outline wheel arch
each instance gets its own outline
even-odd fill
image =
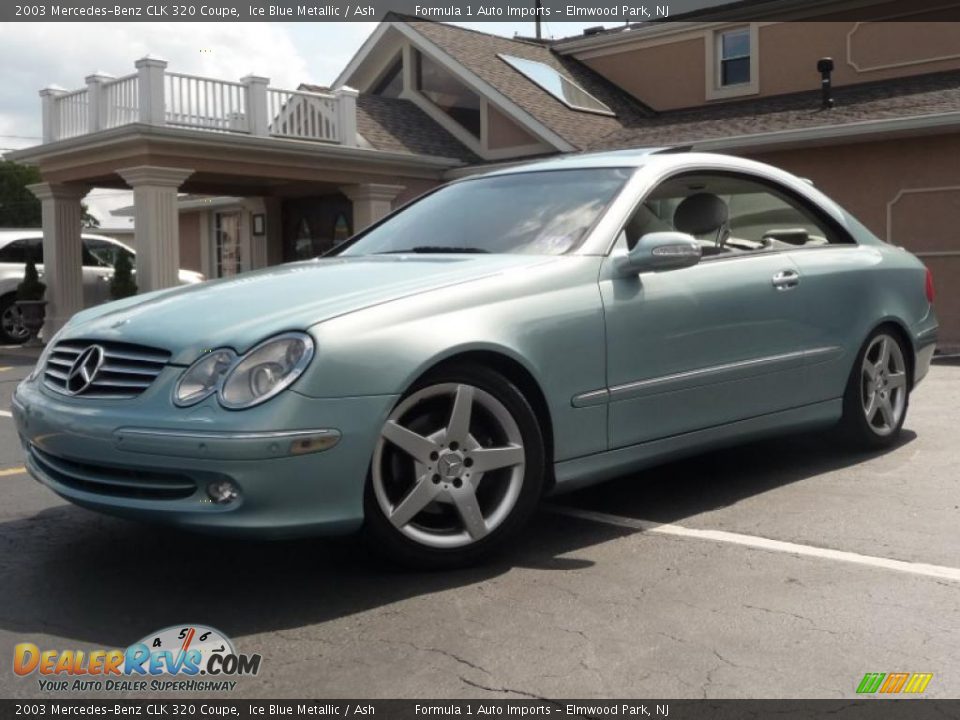
[[[543,434],[546,462],[545,490],[549,492],[554,483],[553,465],[554,455],[554,433],[552,417],[546,397],[539,382],[531,370],[521,361],[507,353],[491,349],[464,349],[438,359],[420,372],[411,382],[411,386],[424,376],[441,368],[459,364],[475,364],[494,370],[516,385],[533,409]]]
[[[912,390],[914,383],[914,378],[916,362],[916,348],[911,335],[903,321],[898,318],[893,316],[883,318],[870,329],[865,338],[864,342],[875,333],[882,328],[889,328],[897,337],[906,351],[906,359],[908,374],[908,386]]]

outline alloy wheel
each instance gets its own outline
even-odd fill
[[[11,303],[0,316],[0,326],[8,339],[14,342],[21,342],[27,340],[29,333],[23,322],[22,314],[19,308],[15,305]]]
[[[396,407],[384,425],[374,453],[372,465],[372,485],[379,508],[391,524],[410,539],[432,548],[454,548],[467,546],[482,540],[499,527],[517,503],[524,482],[525,452],[519,426],[505,405],[490,393],[476,386],[460,383],[441,383],[422,388],[409,396]]]
[[[867,422],[873,432],[880,436],[886,436],[894,432],[899,426],[906,408],[907,392],[907,370],[903,354],[899,344],[894,338],[886,334],[879,334],[872,341],[864,354],[861,375],[861,402]]]

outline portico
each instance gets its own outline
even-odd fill
[[[44,143],[12,154],[12,159],[37,166],[44,181],[30,187],[43,204],[44,265],[48,307],[44,336],[48,338],[82,307],[81,201],[94,188],[130,189],[133,193],[137,283],[141,293],[177,285],[179,268],[193,264],[209,268],[208,276],[218,276],[218,258],[201,262],[181,254],[182,209],[184,193],[202,207],[205,198],[232,196],[245,211],[245,224],[256,214],[259,228],[243,226],[249,239],[240,269],[246,270],[293,258],[283,245],[290,221],[283,213],[295,201],[308,209],[313,198],[340,198],[337,235],[351,234],[385,216],[392,208],[441,182],[444,171],[464,164],[459,159],[377,149],[358,130],[357,92],[346,87],[327,93],[271,88],[267,78],[250,75],[237,82],[190,76],[168,71],[166,62],[149,56],[136,62],[136,73],[118,78],[99,72],[86,77],[86,88],[70,91],[50,87],[41,91]],[[204,225],[199,235],[209,238],[223,229]]]

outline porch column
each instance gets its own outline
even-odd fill
[[[377,221],[391,212],[393,200],[404,190],[404,186],[396,185],[371,183],[340,187],[340,189],[353,203],[353,232],[356,233]]]
[[[139,291],[144,292],[172,287],[178,284],[179,256],[179,220],[177,200],[178,187],[194,172],[190,169],[149,166],[139,166],[117,170],[119,174],[134,191],[134,234],[137,253],[137,282]]]
[[[41,202],[43,237],[43,281],[47,286],[45,298],[48,302],[45,323],[41,332],[45,340],[49,340],[69,319],[73,314],[83,309],[81,222],[81,199],[89,192],[89,187],[44,182],[26,186]]]

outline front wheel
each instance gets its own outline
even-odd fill
[[[860,350],[849,378],[844,397],[844,409],[841,426],[848,438],[856,445],[865,449],[879,449],[891,446],[897,442],[904,422],[909,402],[910,381],[905,349],[897,334],[882,326],[870,336]]]
[[[375,549],[404,564],[431,569],[470,565],[502,549],[520,530],[534,510],[542,492],[545,460],[543,436],[533,409],[515,385],[498,373],[479,366],[463,365],[435,371],[414,386],[394,408],[383,427],[373,455],[365,497],[365,533]]]
[[[21,344],[29,338],[29,332],[23,323],[22,313],[16,304],[16,296],[13,292],[0,299],[0,342],[7,344]]]

